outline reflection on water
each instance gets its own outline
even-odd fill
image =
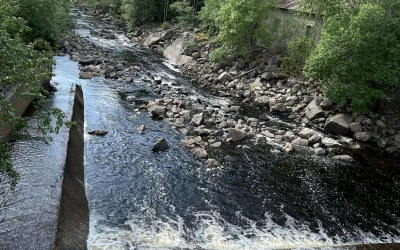
[[[172,249],[176,248],[239,249],[295,248],[305,246],[327,246],[357,243],[400,242],[399,220],[400,212],[400,178],[399,162],[394,160],[382,161],[370,155],[369,164],[361,154],[360,163],[353,165],[342,165],[311,155],[279,155],[267,146],[256,145],[251,149],[236,149],[234,145],[228,145],[219,151],[213,152],[213,157],[219,159],[228,154],[235,158],[235,162],[225,162],[220,169],[208,171],[181,146],[179,133],[164,122],[151,120],[146,114],[135,115],[134,108],[125,102],[121,93],[138,93],[146,88],[144,84],[120,85],[116,83],[107,83],[101,77],[88,81],[82,81],[85,98],[86,129],[105,129],[110,132],[104,137],[85,137],[85,160],[87,191],[91,214],[89,244],[90,249]],[[190,84],[171,65],[152,52],[136,44],[132,44],[119,32],[114,39],[99,37],[103,32],[114,32],[115,28],[95,22],[89,16],[79,15],[77,19],[80,26],[77,33],[89,37],[92,42],[112,50],[115,55],[131,62],[145,70],[163,76],[165,81],[175,82],[184,87]],[[157,154],[151,152],[152,145],[160,137],[166,138],[171,147],[169,151]],[[146,125],[146,134],[134,133],[139,125]],[[206,97],[225,104],[230,101],[217,97]],[[193,96],[206,94],[192,91]],[[145,98],[156,98],[150,95]]]

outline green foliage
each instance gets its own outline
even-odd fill
[[[225,0],[205,0],[205,6],[200,10],[198,18],[200,19],[201,23],[200,25],[201,29],[210,34],[213,34],[218,31],[219,24],[218,21],[220,10],[223,5],[225,2]]]
[[[181,27],[186,28],[195,25],[196,21],[196,17],[194,8],[192,7],[188,1],[184,0],[180,0],[170,5],[170,8],[175,15],[177,17],[173,18],[177,21],[178,26]]]
[[[16,117],[14,109],[9,102],[5,93],[14,93],[20,98],[31,101],[35,105],[38,110],[45,104],[46,100],[47,92],[43,90],[42,85],[43,81],[50,78],[51,74],[51,68],[53,64],[53,53],[49,44],[41,38],[45,38],[53,41],[58,38],[58,34],[54,34],[62,29],[62,27],[52,25],[61,25],[64,21],[62,15],[60,20],[52,20],[54,23],[46,27],[45,23],[50,21],[43,15],[44,11],[44,6],[39,3],[33,5],[22,0],[2,0],[2,5],[0,9],[0,89],[4,90],[0,96],[0,127],[8,126],[14,136],[22,130],[27,128],[28,124],[26,118]],[[38,126],[39,130],[44,134],[51,132],[57,132],[60,126],[64,125],[64,114],[59,110],[49,110],[38,112],[42,119],[39,119]],[[4,138],[0,138],[0,172],[7,172],[14,182],[18,176],[12,168],[7,144],[4,140]],[[27,21],[21,17],[25,13],[31,13],[30,19]],[[43,10],[41,18],[34,12]],[[63,1],[54,4],[61,8]],[[55,119],[55,126],[50,125]],[[40,38],[35,40],[25,38]],[[49,7],[50,12],[55,10]]]
[[[189,49],[193,49],[197,47],[197,43],[193,40],[185,40],[184,43],[185,47]]]
[[[17,183],[19,176],[18,172],[14,170],[12,164],[11,159],[10,146],[8,142],[0,139],[0,173],[7,173],[11,180],[11,187],[14,188]]]
[[[399,69],[400,63],[400,1],[389,1],[365,3],[350,7],[338,15],[327,19],[321,42],[312,53],[306,64],[304,71],[307,76],[324,81],[327,96],[333,100],[341,102],[351,101],[353,109],[357,111],[365,111],[379,99],[400,83],[400,73]]]
[[[250,60],[254,54],[254,50],[257,44],[264,46],[267,46],[271,44],[271,38],[266,31],[268,27],[266,20],[268,19],[272,7],[277,6],[277,1],[273,0],[225,0],[222,4],[216,16],[215,25],[219,28],[219,33],[217,38],[221,45],[219,49],[213,51],[211,57],[214,60],[221,60],[221,58],[232,56],[240,56]]]
[[[172,26],[171,25],[169,22],[163,22],[161,26],[162,29],[165,30],[171,29]]]
[[[69,11],[71,7],[71,0],[56,0],[58,1],[50,0],[18,0],[19,10],[17,15],[27,21],[27,25],[31,28],[29,33],[27,34],[29,39],[32,40],[39,38],[43,39],[54,44],[61,36],[64,33],[65,29],[64,29],[69,17]]]
[[[314,47],[314,43],[311,38],[306,36],[301,36],[303,37],[298,37],[293,39],[289,44],[289,55],[283,58],[282,68],[286,71],[297,75],[301,75],[302,71],[307,59],[310,55],[311,51]]]

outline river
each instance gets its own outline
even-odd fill
[[[213,158],[222,159],[229,154],[235,159],[232,163],[221,160],[222,167],[212,170],[205,168],[203,163],[192,156],[181,144],[182,135],[174,128],[165,122],[152,120],[147,113],[137,113],[134,106],[126,101],[124,97],[133,94],[147,100],[155,100],[157,96],[139,76],[130,84],[113,81],[98,77],[88,80],[80,80],[78,64],[65,57],[56,57],[55,73],[59,78],[67,74],[70,78],[68,82],[76,82],[82,85],[85,102],[85,130],[104,129],[109,133],[103,137],[85,136],[85,182],[90,214],[90,230],[88,238],[88,248],[92,250],[103,249],[300,249],[311,247],[327,247],[355,244],[400,242],[400,162],[369,150],[356,154],[357,164],[339,164],[327,158],[304,153],[287,155],[279,153],[270,146],[257,145],[246,148],[237,148],[232,143],[212,152]],[[118,58],[122,58],[146,71],[163,76],[163,83],[177,83],[177,89],[183,89],[195,98],[200,97],[214,102],[225,103],[231,101],[210,94],[205,90],[195,89],[186,78],[163,57],[140,45],[129,41],[116,27],[78,12],[74,17],[77,24],[76,34],[87,38],[93,43],[109,50]],[[166,138],[170,146],[168,151],[154,154],[151,149],[155,141],[161,137]],[[140,135],[135,129],[141,125],[146,125],[146,132]],[[287,123],[278,120],[273,126],[279,126]],[[109,39],[107,34],[116,34]]]

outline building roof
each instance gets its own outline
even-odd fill
[[[280,8],[285,9],[290,9],[288,10],[297,9],[299,8],[299,0],[280,0]]]

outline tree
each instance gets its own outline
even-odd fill
[[[399,69],[400,63],[400,1],[387,1],[364,3],[357,5],[339,6],[340,13],[327,17],[321,41],[308,59],[304,71],[306,76],[323,81],[325,87],[326,95],[334,101],[352,103],[353,110],[364,111],[371,107],[381,98],[400,83],[400,73]]]
[[[29,22],[20,17],[20,13],[28,13],[29,11],[21,8],[33,7],[32,13],[41,6],[25,5],[18,0],[2,0],[2,5],[0,9],[0,88],[5,91],[0,92],[0,126],[8,125],[11,129],[14,136],[22,129],[28,126],[27,119],[16,116],[14,110],[11,106],[5,93],[13,92],[20,98],[31,101],[38,109],[38,115],[42,118],[38,122],[38,130],[44,134],[48,132],[56,132],[64,123],[63,119],[65,116],[59,109],[45,110],[39,110],[46,100],[46,92],[42,87],[43,81],[51,76],[51,67],[53,64],[53,54],[51,48],[47,42],[42,39],[32,40],[26,38],[31,38],[31,34],[46,34],[41,30],[36,30],[44,24],[37,20]],[[18,175],[12,168],[8,144],[5,138],[0,138],[0,172],[6,172],[13,180],[13,184],[15,185]],[[45,36],[46,39],[47,35],[59,35],[54,33],[50,32]],[[51,126],[53,120],[57,123],[55,127]],[[26,26],[33,23],[37,24],[32,27]],[[54,40],[57,38],[50,36],[49,40]],[[54,20],[55,23],[61,24],[61,21]],[[63,27],[58,27],[54,30],[61,30]]]

